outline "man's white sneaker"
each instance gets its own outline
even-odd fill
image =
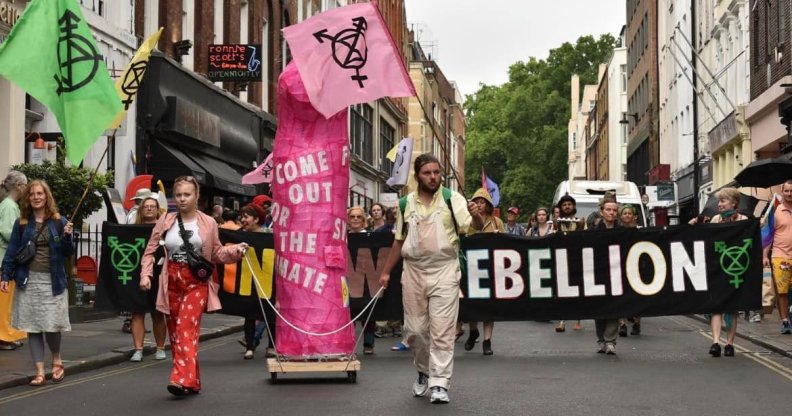
[[[615,345],[612,343],[606,343],[605,349],[605,353],[608,355],[615,355],[616,353]]]
[[[450,402],[449,396],[447,391],[448,390],[442,387],[435,386],[431,388],[430,402],[434,404],[446,404]]]
[[[157,360],[163,360],[167,358],[165,351],[161,349],[157,349],[154,358]]]
[[[417,380],[414,383],[412,389],[414,397],[421,397],[425,396],[428,390],[428,377],[426,374],[419,372]]]

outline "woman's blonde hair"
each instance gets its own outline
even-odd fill
[[[34,180],[29,182],[23,191],[19,201],[20,209],[20,224],[27,224],[29,217],[34,213],[29,201],[30,193],[33,187],[40,186],[44,191],[46,200],[44,206],[45,214],[45,218],[57,220],[61,218],[50,188],[46,182],[42,180]]]
[[[727,199],[731,200],[734,204],[735,210],[739,206],[740,196],[740,192],[737,188],[731,187],[727,187],[721,189],[714,194],[718,200],[723,199]]]
[[[365,221],[366,217],[366,212],[363,207],[359,206],[352,206],[354,207],[350,207],[347,212],[347,218],[353,211],[358,210],[359,210]]]
[[[146,201],[151,200],[155,201],[157,205],[156,214],[158,220],[161,213],[158,199],[152,196],[151,196],[144,199],[139,203],[138,208],[135,219],[135,224],[144,224],[143,219],[143,215],[144,209],[143,207]]]

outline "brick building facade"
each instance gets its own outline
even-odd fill
[[[628,83],[627,87],[628,107],[628,121],[627,172],[628,179],[639,185],[647,185],[649,173],[659,162],[659,137],[657,129],[658,117],[658,78],[657,31],[657,0],[627,0],[627,65]]]

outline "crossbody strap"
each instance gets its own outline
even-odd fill
[[[189,241],[189,238],[186,237],[186,231],[182,218],[180,214],[177,214],[177,219],[180,231],[179,230],[179,234],[182,239],[183,240],[185,249],[192,251],[194,251],[194,247],[192,245]]]
[[[50,218],[48,218],[43,221],[41,229],[37,231],[37,232],[32,241],[33,241],[34,244],[37,244],[37,241],[41,234],[47,226],[47,222],[48,222]],[[24,226],[26,227],[22,227],[22,225],[20,222],[20,226],[22,229],[19,239],[20,244],[21,244],[24,231],[29,223]]]

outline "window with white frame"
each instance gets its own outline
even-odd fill
[[[390,174],[392,168],[393,162],[392,162],[386,158],[387,153],[392,149],[395,143],[395,129],[384,118],[380,118],[380,124],[379,128],[380,136],[380,147],[381,171]]]
[[[351,111],[350,122],[350,141],[351,153],[358,156],[361,160],[373,166],[373,108],[367,104],[359,104],[350,107]]]

